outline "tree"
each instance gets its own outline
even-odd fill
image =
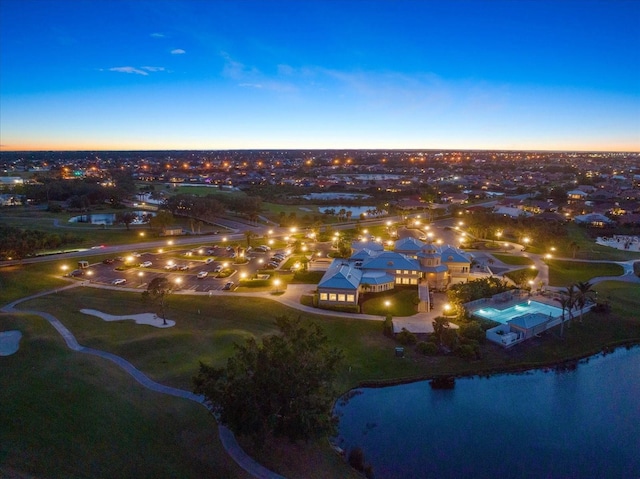
[[[169,211],[165,210],[161,210],[157,212],[157,214],[150,219],[149,224],[150,228],[156,228],[161,230],[173,224],[174,222],[174,218],[173,214]]]
[[[446,318],[442,316],[437,316],[432,323],[433,327],[433,334],[437,341],[438,345],[442,346],[442,343],[445,329],[449,329],[449,322]]]
[[[244,233],[247,245],[247,247],[251,247],[251,239],[257,236],[253,231],[249,230],[245,230]]]
[[[575,286],[577,290],[575,302],[576,306],[580,308],[580,323],[584,322],[583,321],[583,309],[588,302],[592,301],[595,295],[595,291],[592,290],[592,283],[588,282],[577,282]]]
[[[285,437],[292,441],[310,439],[335,432],[336,419],[331,412],[335,392],[333,385],[343,354],[328,344],[328,340],[319,326],[281,316],[275,320],[280,333],[265,337],[260,345],[254,338],[247,339],[243,345],[235,344],[235,354],[228,360],[225,368],[215,368],[201,363],[199,373],[194,379],[194,391],[204,396],[213,413],[237,434],[251,437],[259,447],[270,435]]]
[[[125,224],[127,230],[131,229],[130,228],[130,224],[137,218],[136,214],[131,211],[123,211],[125,212],[120,212],[116,214],[116,220],[121,223]]]
[[[556,299],[557,302],[559,302],[562,309],[561,327],[560,332],[560,336],[562,339],[563,335],[564,329],[565,314],[565,310],[567,310],[569,302],[567,297],[562,296]]]
[[[147,290],[143,292],[144,298],[149,296],[155,300],[159,300],[161,308],[163,323],[163,325],[166,325],[165,302],[166,297],[171,291],[171,284],[166,277],[156,277],[151,280],[147,286]]]

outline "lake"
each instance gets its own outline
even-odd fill
[[[346,405],[339,401],[335,408],[341,422],[335,443],[346,450],[356,447],[363,448],[366,462],[372,465],[376,479],[441,478],[471,477],[476,478],[514,477],[523,478],[640,478],[640,347],[629,349],[621,348],[608,355],[600,355],[583,362],[574,370],[561,372],[536,370],[528,373],[457,379],[452,390],[433,390],[427,381],[383,388],[359,389]]]

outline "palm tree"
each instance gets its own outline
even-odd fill
[[[556,298],[555,300],[560,303],[562,310],[561,327],[560,332],[560,336],[562,339],[564,331],[565,312],[569,307],[569,301],[567,297],[563,296],[559,297],[561,298]]]
[[[565,288],[565,290],[560,293],[567,298],[567,308],[569,315],[569,326],[571,325],[573,317],[573,310],[576,305],[577,295],[577,291],[576,286],[573,284]]]
[[[167,278],[163,277],[156,277],[151,280],[148,285],[146,291],[142,294],[150,295],[154,299],[159,299],[162,313],[163,322],[163,326],[167,324],[166,320],[165,309],[165,300],[166,296],[171,292],[171,284]]]
[[[592,301],[595,293],[592,289],[592,283],[588,282],[576,282],[575,286],[577,290],[575,303],[580,309],[580,323],[584,322],[583,321],[583,310],[585,306],[588,302]]]

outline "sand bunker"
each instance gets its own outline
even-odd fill
[[[88,309],[83,309],[79,312],[90,315],[96,316],[106,321],[114,321],[133,320],[137,324],[149,325],[160,328],[167,328],[175,325],[175,321],[169,320],[163,321],[163,319],[152,313],[145,313],[120,316],[109,315],[96,310]]]
[[[8,356],[13,354],[18,351],[19,347],[20,340],[22,336],[21,332],[17,330],[8,331],[0,332],[0,356]]]

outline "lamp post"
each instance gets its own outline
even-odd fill
[[[275,293],[279,293],[279,288],[281,283],[280,279],[276,278],[274,281]]]

